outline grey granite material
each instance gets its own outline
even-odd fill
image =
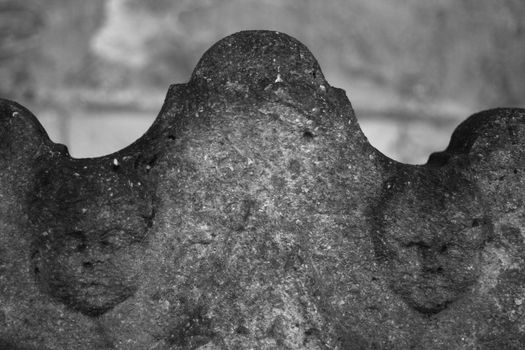
[[[63,145],[53,144],[33,114],[13,101],[0,101],[0,349],[158,349],[521,349],[525,347],[525,109],[496,109],[473,115],[457,128],[446,151],[432,155],[427,165],[415,166],[396,163],[375,150],[363,136],[345,92],[329,85],[310,51],[302,44],[285,34],[267,31],[244,31],[223,39],[205,53],[187,84],[172,85],[157,119],[144,136],[125,149],[100,158],[72,159]]]

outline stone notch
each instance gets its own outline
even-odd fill
[[[520,349],[525,347],[525,206],[525,109],[495,109],[473,115],[457,128],[446,151],[432,155],[427,165],[413,166],[393,162],[367,143],[344,92],[327,84],[313,55],[301,43],[285,34],[267,31],[245,31],[222,39],[203,55],[188,83],[171,86],[158,117],[143,137],[118,152],[100,158],[72,159],[64,146],[51,142],[36,118],[21,105],[2,99],[0,103],[0,349],[311,349]]]

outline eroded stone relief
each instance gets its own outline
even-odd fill
[[[425,166],[398,164],[373,148],[361,131],[345,92],[329,85],[315,59],[305,46],[283,33],[247,30],[223,39],[205,53],[187,84],[172,85],[157,119],[145,135],[124,150],[100,158],[72,159],[64,146],[51,142],[33,114],[18,104],[2,99],[0,106],[0,345],[4,349],[415,349],[518,349],[525,346],[524,212],[525,134],[525,111],[521,109],[495,109],[472,116],[457,128],[446,151],[432,155]]]

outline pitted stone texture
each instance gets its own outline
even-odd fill
[[[266,31],[246,31],[221,40],[204,55],[187,84],[172,85],[157,120],[142,138],[115,154],[93,159],[72,159],[63,146],[52,143],[34,116],[13,101],[0,103],[0,211],[0,347],[11,349],[466,349],[522,348],[525,343],[525,283],[523,279],[525,214],[523,208],[525,111],[517,109],[490,110],[470,118],[457,129],[446,151],[432,156],[427,166],[409,166],[387,159],[366,142],[345,93],[326,82],[315,59],[305,46],[285,34]]]

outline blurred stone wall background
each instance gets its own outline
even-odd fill
[[[444,148],[454,127],[471,113],[484,109],[502,106],[525,107],[525,0],[337,0],[325,1],[303,0],[88,0],[0,0],[0,96],[18,101],[33,111],[45,126],[53,140],[67,144],[75,157],[97,156],[112,152],[127,145],[146,131],[158,112],[169,84],[187,81],[193,68],[204,51],[220,38],[242,29],[270,29],[288,33],[306,44],[317,57],[329,83],[346,90],[365,133],[374,146],[397,160],[413,163],[424,163],[429,153]]]

